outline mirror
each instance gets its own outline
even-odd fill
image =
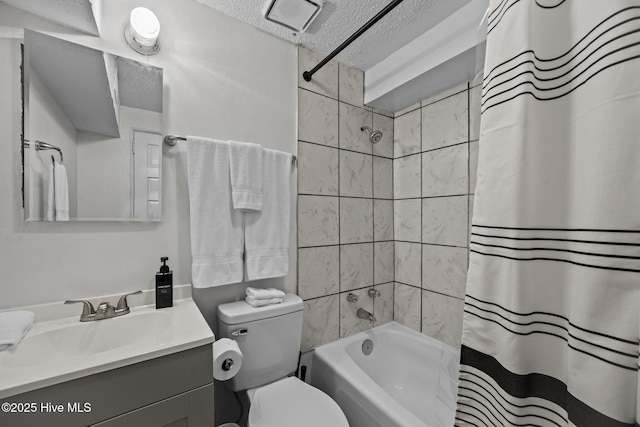
[[[25,29],[23,64],[23,185],[23,203],[26,221],[157,221],[161,220],[163,69]]]

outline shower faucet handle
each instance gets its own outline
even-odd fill
[[[353,293],[349,293],[347,296],[347,301],[352,303],[356,303],[358,301],[358,297],[357,295]]]
[[[372,288],[368,290],[368,295],[372,298],[380,297],[381,295],[379,290]]]

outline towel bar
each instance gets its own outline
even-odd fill
[[[188,138],[182,136],[172,135],[171,136],[170,134],[165,136],[163,140],[165,144],[169,145],[170,146],[175,146],[177,143],[177,141],[186,141],[187,139]],[[297,160],[297,156],[296,155],[292,155],[292,164],[295,164]]]

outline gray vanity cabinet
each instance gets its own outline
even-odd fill
[[[206,386],[156,403],[117,417],[92,425],[92,427],[178,427],[213,426],[212,415],[212,410],[193,410],[196,408],[213,407],[213,391],[211,386]]]
[[[95,374],[3,399],[2,402],[35,402],[39,409],[33,413],[25,414],[0,413],[0,426],[25,427],[42,426],[57,427],[94,426],[99,427],[210,427],[214,425],[213,398],[212,348],[211,344],[195,348]],[[47,410],[48,405],[63,410],[52,412]]]

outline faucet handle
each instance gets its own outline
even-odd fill
[[[83,305],[83,309],[82,316],[89,316],[95,314],[95,310],[91,302],[84,300],[67,300],[63,303],[65,304],[82,303]]]
[[[374,288],[370,288],[368,291],[368,295],[372,298],[380,297],[381,296],[380,291]]]
[[[142,289],[134,292],[128,293],[120,297],[116,307],[116,311],[123,312],[118,314],[125,314],[129,312],[129,308],[128,304],[127,299],[128,296],[142,293]]]

